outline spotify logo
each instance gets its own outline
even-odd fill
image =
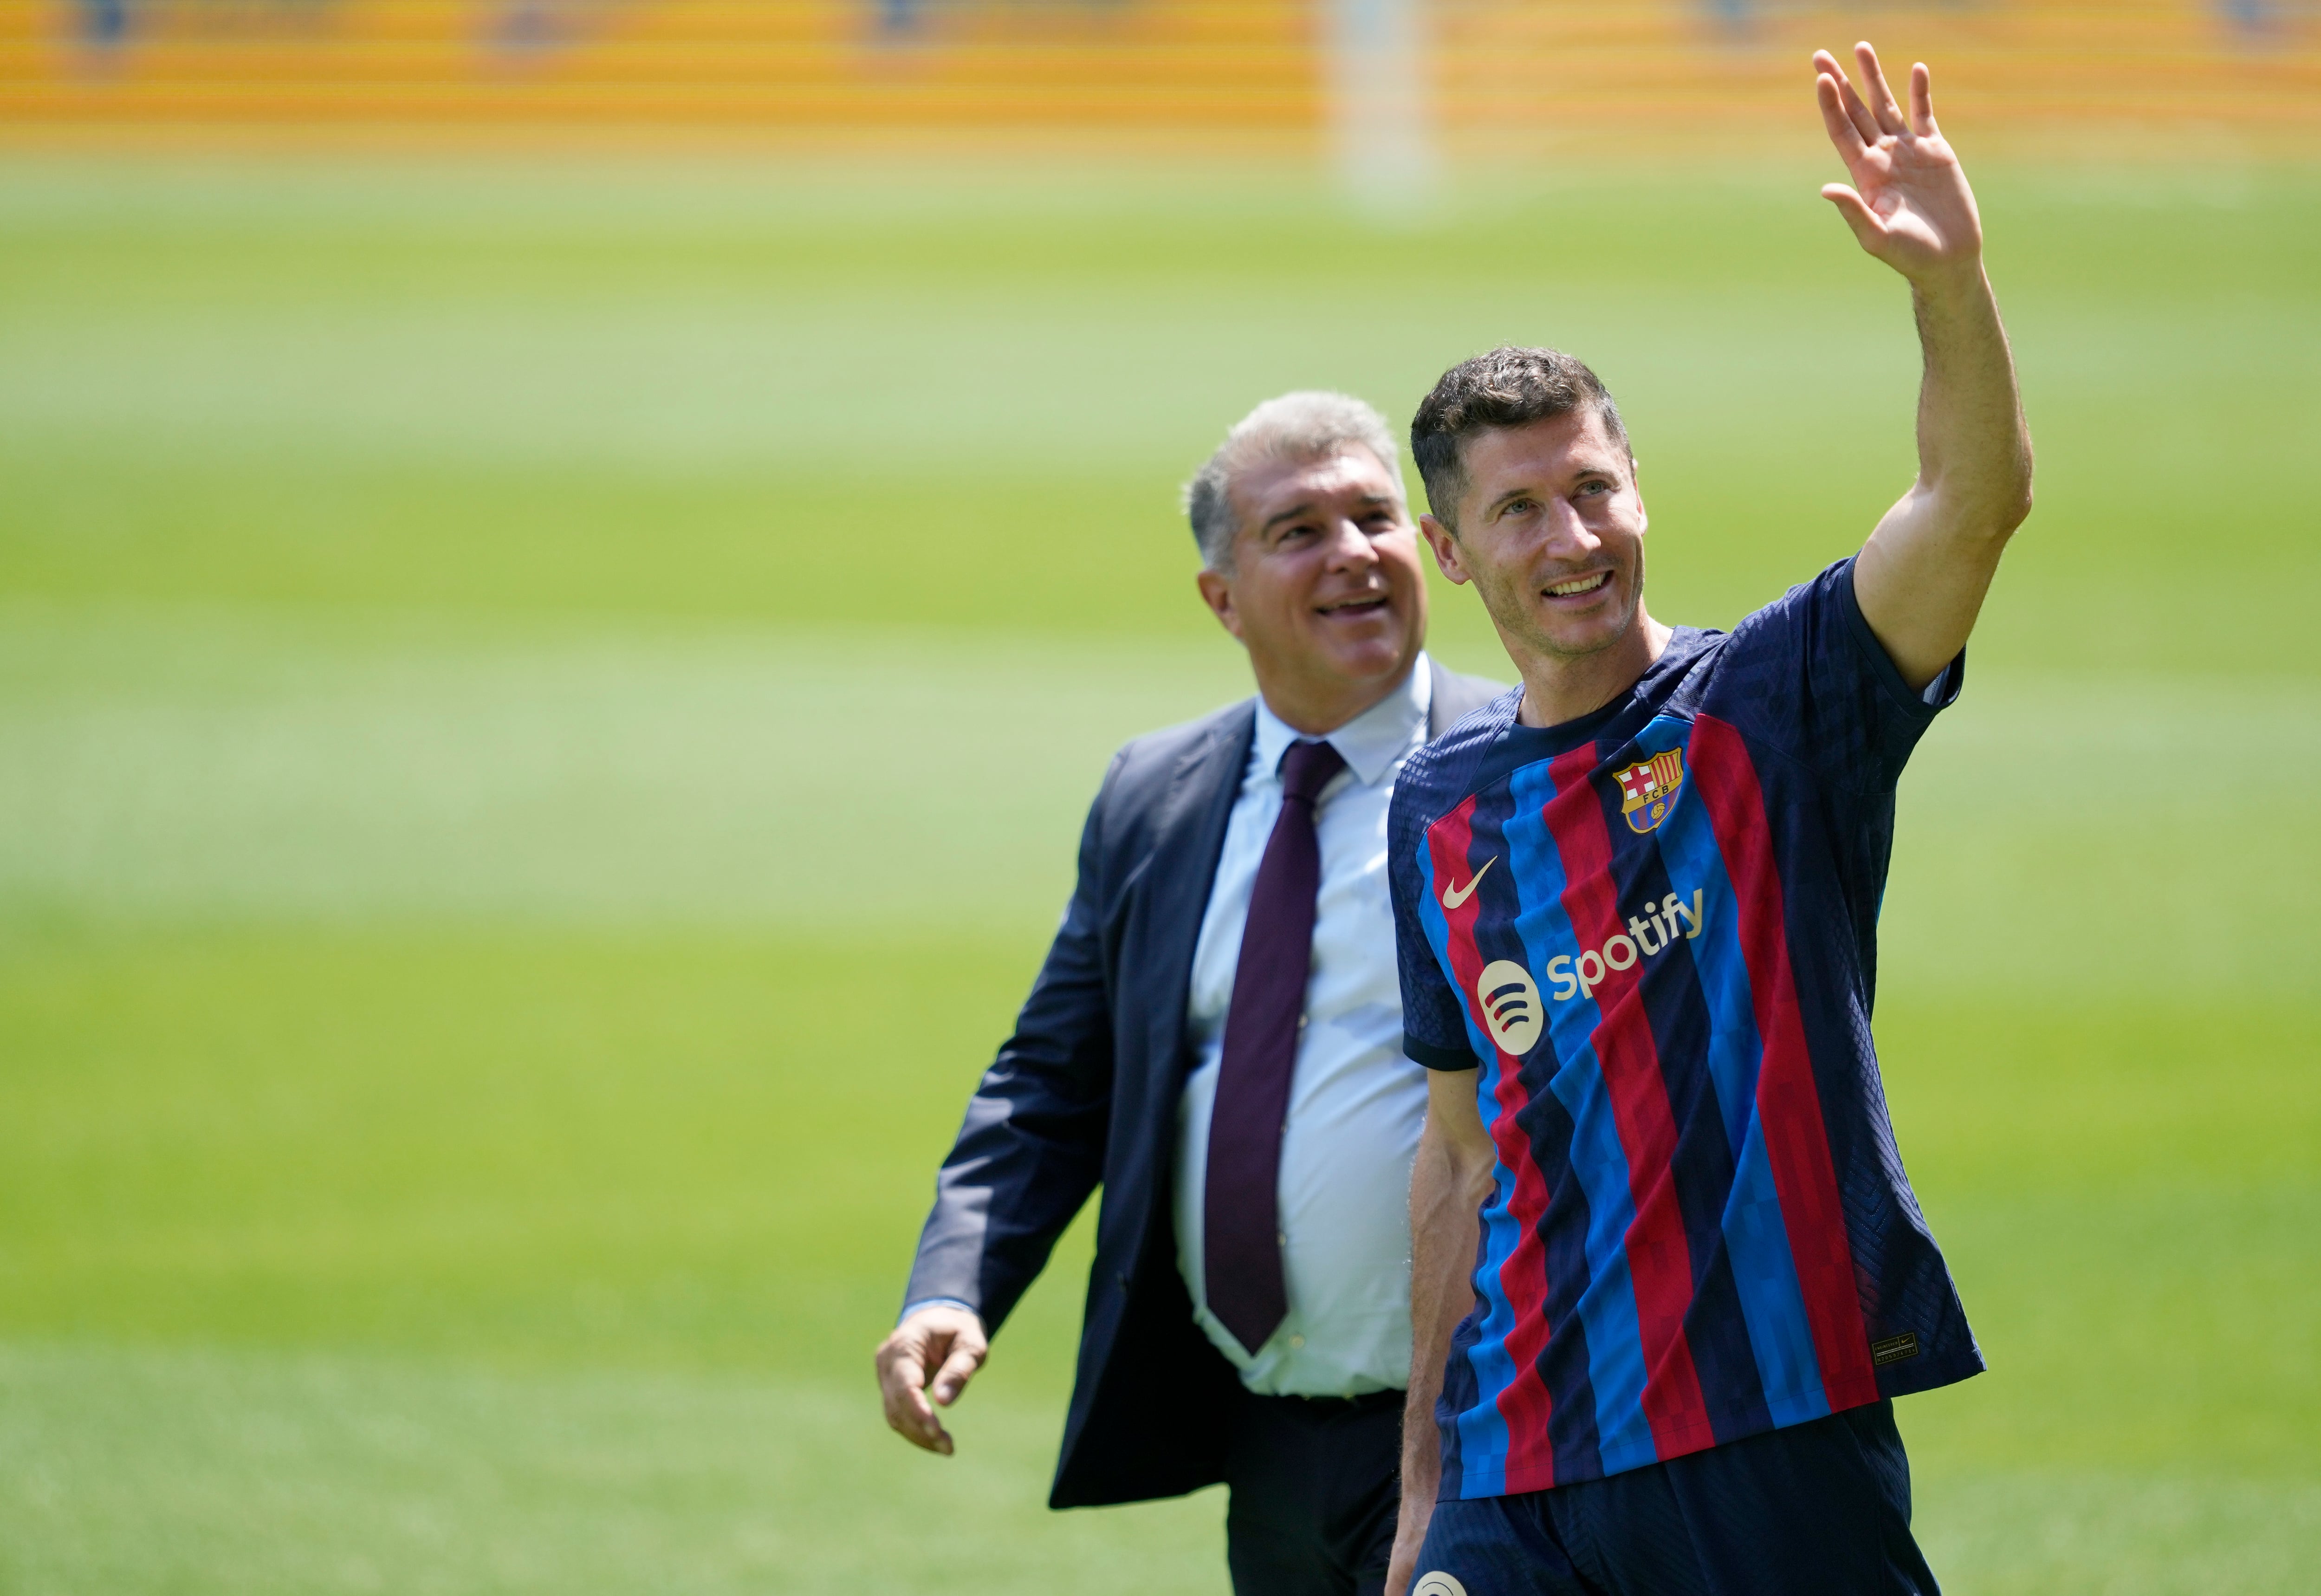
[[[1411,1596],[1468,1596],[1465,1587],[1458,1579],[1447,1573],[1437,1571],[1423,1574],[1412,1587]]]
[[[1528,970],[1515,962],[1502,960],[1486,965],[1476,988],[1485,1023],[1496,1044],[1507,1054],[1518,1056],[1527,1053],[1537,1042],[1543,1024],[1541,992]]]

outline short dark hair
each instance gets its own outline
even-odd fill
[[[1611,439],[1633,457],[1633,451],[1616,403],[1595,373],[1577,359],[1552,349],[1503,346],[1464,361],[1445,372],[1419,406],[1411,425],[1412,456],[1420,474],[1430,508],[1438,520],[1455,530],[1456,506],[1466,483],[1461,448],[1465,439],[1483,431],[1520,426],[1583,410],[1597,414]]]

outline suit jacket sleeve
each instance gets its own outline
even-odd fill
[[[924,1228],[905,1302],[951,1297],[976,1308],[988,1330],[997,1328],[1045,1263],[1052,1246],[1101,1180],[1112,1096],[1114,1031],[1102,909],[1106,811],[1124,760],[1116,757],[1089,812],[1079,847],[1077,883],[1056,936],[1010,1035],[970,1099],[960,1134],[937,1176],[935,1202]]]

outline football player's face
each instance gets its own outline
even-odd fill
[[[1619,642],[1636,623],[1643,587],[1645,515],[1629,452],[1608,435],[1599,416],[1588,410],[1469,437],[1461,448],[1466,481],[1455,534],[1429,515],[1425,534],[1445,573],[1455,581],[1472,581],[1504,639],[1538,656],[1576,658],[1597,653]]]
[[[1401,679],[1420,648],[1424,632],[1425,596],[1417,532],[1393,476],[1367,449],[1351,448],[1317,461],[1267,462],[1239,474],[1232,488],[1238,524],[1232,572],[1202,572],[1202,590],[1225,625],[1248,647],[1261,682],[1320,704],[1365,698]]]

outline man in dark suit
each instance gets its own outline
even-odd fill
[[[1382,1588],[1395,1526],[1399,1411],[1409,1363],[1407,1185],[1425,1103],[1424,1074],[1404,1055],[1384,842],[1394,777],[1410,753],[1499,689],[1443,670],[1423,654],[1426,589],[1391,435],[1374,410],[1341,394],[1301,393],[1267,402],[1237,425],[1187,490],[1205,601],[1248,652],[1259,695],[1202,720],[1133,741],[1115,758],[1083,831],[1076,892],[1016,1026],[972,1099],[921,1240],[901,1322],[877,1356],[888,1422],[915,1444],[948,1455],[953,1445],[934,1410],[957,1400],[1002,1322],[1092,1190],[1104,1191],[1073,1397],[1051,1502],[1056,1508],[1147,1500],[1228,1482],[1228,1561],[1239,1596],[1343,1596]]]

